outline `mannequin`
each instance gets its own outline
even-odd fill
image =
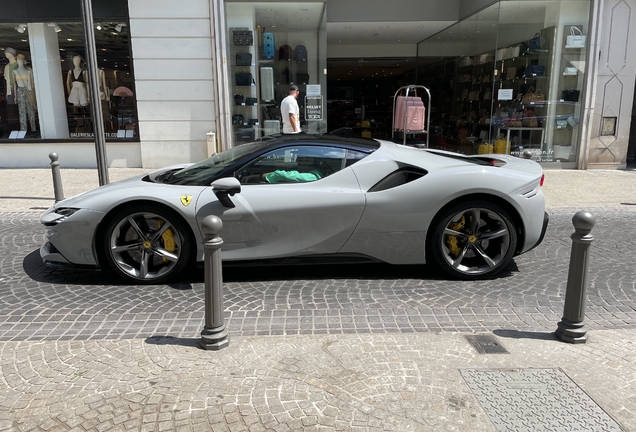
[[[100,99],[103,101],[109,101],[110,97],[108,89],[106,82],[105,73],[103,69],[99,69],[99,81]]]
[[[69,93],[68,102],[76,106],[89,106],[89,99],[87,90],[88,80],[88,75],[86,71],[81,68],[81,64],[82,60],[80,56],[74,56],[73,59],[74,69],[69,70],[66,81],[68,93]]]
[[[7,46],[4,51],[5,56],[10,62],[5,66],[4,71],[4,77],[6,82],[7,96],[7,104],[11,105],[15,104],[15,94],[13,93],[14,85],[14,76],[12,72],[18,67],[16,59],[16,50]]]
[[[31,131],[36,131],[35,113],[36,109],[33,78],[33,72],[25,67],[25,59],[24,55],[20,54],[16,57],[17,68],[13,70],[14,80],[14,94],[18,104],[20,123],[20,131],[27,131],[27,116],[31,127]]]

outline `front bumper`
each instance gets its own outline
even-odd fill
[[[69,217],[60,217],[52,212],[47,212],[40,220],[46,228],[45,235],[45,242],[40,249],[40,255],[47,264],[72,265],[76,268],[90,268],[98,265],[94,245],[95,233],[98,225],[104,217],[104,212],[80,209]]]

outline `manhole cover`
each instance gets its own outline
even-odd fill
[[[471,369],[459,370],[469,387],[496,428],[500,431],[614,431],[621,432],[620,426],[601,408],[573,381],[561,370],[556,367],[546,369],[495,369],[483,370]]]
[[[467,335],[465,336],[469,343],[481,354],[509,354],[509,352],[501,345],[496,337],[492,335],[484,334],[476,334],[474,335]]]

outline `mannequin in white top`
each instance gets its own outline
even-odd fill
[[[89,99],[87,90],[88,84],[88,74],[81,66],[82,60],[80,56],[74,56],[73,59],[74,68],[68,72],[66,83],[68,92],[69,93],[68,102],[76,106],[89,106]]]
[[[6,82],[7,96],[7,103],[12,105],[15,104],[15,93],[13,92],[14,86],[14,79],[13,70],[18,67],[16,59],[16,50],[10,47],[6,47],[4,51],[4,56],[10,61],[4,68],[4,78]]]
[[[31,131],[36,131],[36,125],[35,116],[36,106],[34,90],[33,75],[32,71],[25,67],[25,56],[19,53],[16,59],[18,67],[13,70],[14,82],[14,92],[18,105],[21,131],[27,131],[27,116],[31,127]]]

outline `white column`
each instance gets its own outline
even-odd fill
[[[53,28],[44,23],[32,23],[28,25],[29,40],[38,111],[39,125],[42,139],[69,138],[68,122],[67,115],[58,40],[57,34]]]

